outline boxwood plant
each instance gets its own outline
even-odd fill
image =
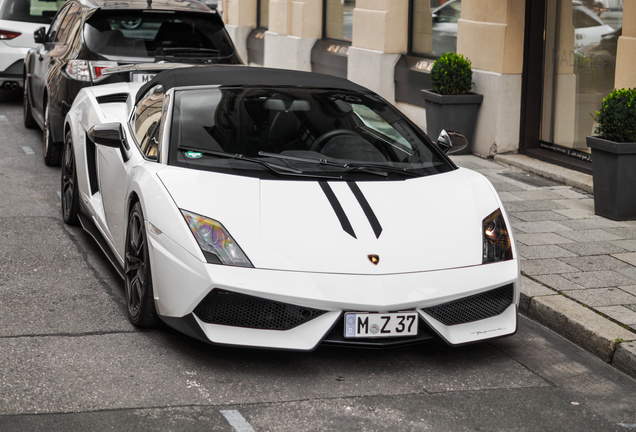
[[[594,119],[598,124],[593,132],[601,138],[611,141],[625,143],[632,143],[636,142],[636,88],[629,89],[614,89],[608,96],[604,98],[600,110],[593,115]]]
[[[434,92],[444,95],[460,95],[468,93],[472,87],[472,75],[471,62],[461,54],[449,52],[439,57],[434,63],[430,73],[431,84]]]

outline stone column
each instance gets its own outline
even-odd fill
[[[623,4],[623,24],[622,35],[618,40],[616,69],[615,82],[615,88],[632,88],[636,87],[636,0],[625,0]]]
[[[223,7],[223,19],[226,25],[226,28],[236,47],[239,54],[244,61],[247,61],[247,38],[252,30],[256,27],[257,19],[257,0],[221,0],[224,2]]]
[[[322,21],[322,0],[270,0],[270,16],[269,29],[265,35],[265,53],[264,66],[307,71],[311,71],[311,49],[317,40],[321,37]]]
[[[395,87],[393,78],[395,65],[399,59],[401,54],[407,52],[408,30],[408,0],[357,0],[353,15],[353,29],[352,46],[349,50],[348,59],[348,78],[378,93],[388,100],[394,102]]]
[[[472,63],[474,84],[473,91],[484,95],[484,100],[480,108],[473,146],[475,153],[484,156],[491,156],[497,153],[512,152],[518,151],[519,143],[521,96],[524,40],[525,0],[463,0],[461,17],[458,23],[457,51],[467,57]]]

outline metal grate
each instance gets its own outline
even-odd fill
[[[99,191],[99,185],[97,177],[96,156],[96,152],[95,143],[91,141],[87,134],[85,141],[86,145],[86,159],[88,174],[89,182],[92,196]]]
[[[282,330],[288,330],[305,323],[325,313],[325,311],[288,304],[220,289],[215,289],[204,298],[194,310],[194,314],[205,323],[259,329]]]
[[[514,284],[509,284],[502,287],[461,299],[447,303],[428,308],[422,310],[445,325],[454,325],[472,322],[492,317],[502,313],[513,303],[514,288]]]
[[[124,103],[126,102],[128,98],[128,94],[126,93],[121,93],[119,94],[114,94],[96,97],[96,99],[99,104],[112,103]]]

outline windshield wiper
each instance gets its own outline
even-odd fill
[[[202,149],[194,147],[182,146],[178,146],[177,149],[181,151],[189,151],[201,153],[206,155],[236,159],[259,164],[264,166],[278,174],[287,174],[287,173],[299,175],[303,174],[302,170],[289,167],[283,165],[273,164],[260,159],[248,157],[242,154],[238,154],[218,151]]]
[[[339,163],[325,159],[286,155],[271,153],[261,151],[257,153],[261,156],[276,158],[284,160],[290,160],[337,167],[342,168],[348,171],[359,171],[382,176],[387,177],[389,173],[398,173],[404,175],[417,177],[419,175],[404,168],[400,168],[388,166],[379,166],[371,164],[345,163]]]
[[[335,176],[315,174],[305,174],[302,170],[278,164],[273,164],[264,160],[250,157],[240,154],[217,151],[185,146],[178,146],[177,149],[181,151],[189,151],[201,153],[206,155],[229,158],[243,161],[256,163],[264,166],[274,173],[282,175],[294,175],[304,177],[334,179],[342,179],[342,176]]]

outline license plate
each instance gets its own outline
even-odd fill
[[[157,74],[143,73],[132,73],[131,80],[133,82],[141,82],[145,83],[151,80]]]
[[[418,313],[414,311],[405,311],[407,312],[383,313],[345,313],[345,338],[357,338],[362,337],[366,338],[387,337],[394,337],[413,336],[418,334]]]

